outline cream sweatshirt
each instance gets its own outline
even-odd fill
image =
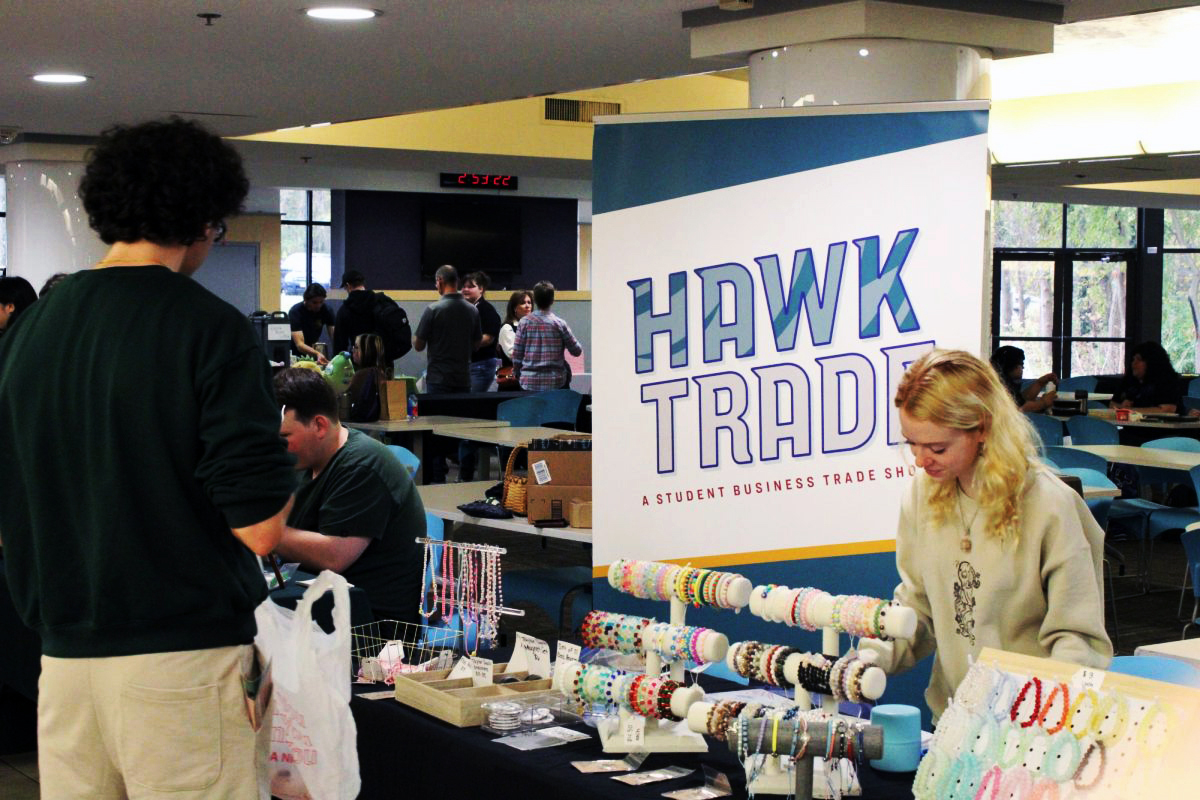
[[[1081,497],[1044,468],[1035,467],[1021,507],[1022,523],[1019,543],[1003,543],[985,532],[985,521],[975,502],[961,493],[962,510],[955,509],[941,525],[935,525],[925,499],[932,480],[918,475],[902,503],[897,536],[897,562],[901,580],[894,593],[897,601],[918,613],[918,629],[912,641],[879,642],[863,640],[864,648],[879,651],[879,665],[888,672],[902,672],[936,650],[930,684],[924,695],[935,719],[941,715],[973,660],[986,647],[1106,669],[1114,652],[1104,626],[1102,566],[1104,534]],[[960,546],[965,528],[970,522],[972,549],[964,553]]]

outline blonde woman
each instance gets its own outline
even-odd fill
[[[895,591],[896,601],[917,611],[919,622],[914,640],[877,644],[881,666],[890,672],[903,671],[936,650],[926,700],[935,718],[940,717],[971,663],[985,646],[1101,668],[1109,664],[1113,649],[1105,630],[1101,569],[1104,535],[1081,498],[1037,461],[1034,432],[989,364],[963,351],[934,351],[912,364],[901,381],[894,402],[899,410],[900,428],[920,473],[901,505],[897,542],[897,562],[901,580]]]

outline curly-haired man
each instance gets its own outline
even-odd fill
[[[31,308],[0,344],[0,448],[17,466],[0,481],[0,523],[8,581],[19,614],[41,636],[43,652],[38,711],[40,787],[45,797],[256,797],[264,788],[256,758],[269,742],[269,722],[255,733],[248,718],[241,676],[254,670],[255,609],[267,593],[254,553],[268,554],[279,540],[294,490],[294,471],[280,437],[266,360],[246,318],[189,278],[224,232],[225,218],[237,212],[249,187],[236,151],[194,123],[173,119],[105,130],[92,153],[79,189],[91,225],[111,248],[97,267],[71,275]]]

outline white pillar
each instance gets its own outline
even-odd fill
[[[83,162],[19,159],[4,164],[7,194],[8,274],[26,278],[38,291],[48,277],[57,272],[72,272],[91,267],[105,255],[107,247],[90,228],[78,194],[78,186],[83,167]]]
[[[758,108],[979,99],[986,99],[991,95],[988,75],[989,55],[969,46],[899,39],[863,39],[833,40],[771,48],[753,53],[749,58],[750,108]]]

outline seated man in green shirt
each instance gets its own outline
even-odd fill
[[[426,524],[423,504],[407,471],[383,445],[360,432],[340,426],[335,393],[323,376],[312,370],[293,368],[281,371],[274,379],[276,399],[282,410],[281,434],[302,473],[295,501],[276,552],[286,560],[299,562],[312,571],[333,570],[366,592],[376,619],[419,623],[418,607],[422,585],[422,549],[414,539],[425,534]]]

